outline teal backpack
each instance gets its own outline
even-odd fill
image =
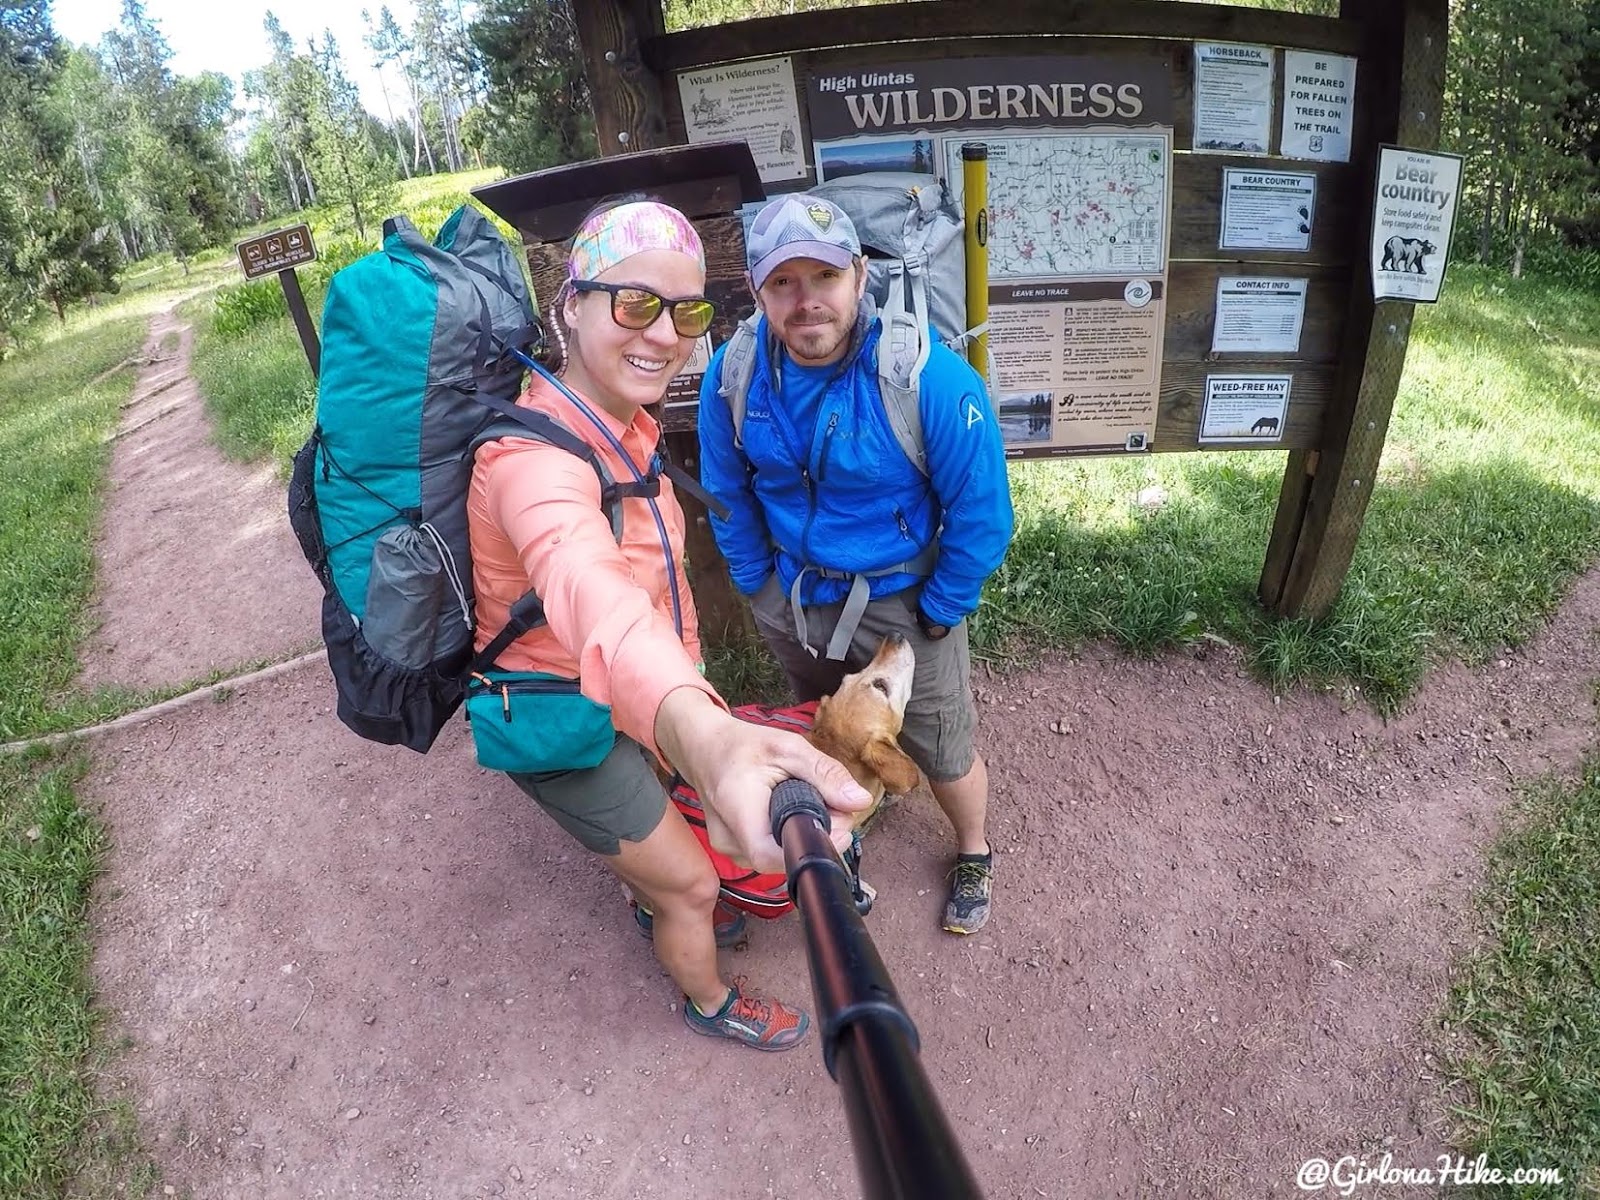
[[[600,477],[603,503],[620,542],[623,495],[655,495],[657,473],[619,486],[591,447],[554,419],[513,403],[544,340],[519,263],[499,231],[476,209],[463,205],[428,243],[403,216],[385,221],[383,247],[334,274],[323,312],[321,366],[314,429],[295,459],[289,494],[289,516],[304,553],[324,586],[322,629],[343,723],[367,739],[426,752],[470,688],[512,641],[543,622],[543,608],[531,590],[512,607],[512,620],[481,653],[474,655],[474,600],[465,503],[477,446],[507,435],[547,441],[587,460]],[[577,695],[577,680],[552,684]]]

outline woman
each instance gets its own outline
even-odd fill
[[[782,858],[766,826],[769,791],[786,776],[805,778],[840,814],[861,809],[869,800],[845,770],[797,736],[738,722],[702,676],[696,614],[683,571],[683,514],[665,478],[658,498],[625,497],[620,542],[602,506],[600,478],[584,459],[542,442],[510,436],[479,448],[468,503],[481,649],[506,622],[510,606],[532,586],[542,601],[547,620],[499,655],[498,668],[578,680],[584,698],[611,710],[600,761],[510,777],[620,878],[640,902],[640,925],[653,936],[656,956],[685,994],[684,1017],[691,1030],[772,1051],[797,1045],[810,1023],[805,1013],[724,983],[716,959],[717,941],[737,938],[743,917],[726,910],[716,920],[718,880],[704,852],[664,790],[646,755],[652,752],[680,771],[704,798],[714,840],[760,869],[782,870]],[[702,244],[688,218],[668,206],[642,199],[590,213],[572,240],[567,281],[554,299],[564,367],[559,383],[535,374],[518,404],[549,414],[592,447],[615,479],[625,482],[647,474],[661,430],[644,407],[659,401],[711,321]],[[834,831],[841,846],[848,836],[843,818]]]

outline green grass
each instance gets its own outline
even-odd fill
[[[136,355],[146,334],[141,317],[102,315],[102,319],[31,347],[0,366],[0,461],[7,463],[0,480],[0,638],[0,743],[45,728],[47,711],[62,705],[79,671],[79,651],[90,632],[89,609],[95,580],[92,543],[119,405],[129,395],[134,375],[132,367],[115,368]]]
[[[1590,759],[1575,787],[1545,780],[1528,789],[1521,802],[1517,828],[1496,848],[1481,899],[1490,934],[1487,945],[1458,966],[1444,1021],[1464,1042],[1447,1065],[1467,1097],[1458,1111],[1461,1147],[1469,1159],[1485,1153],[1488,1165],[1507,1173],[1525,1167],[1556,1167],[1564,1172],[1564,1186],[1497,1191],[1493,1195],[1591,1196],[1600,1190],[1600,924],[1594,917],[1600,909],[1600,757]]]
[[[77,807],[72,788],[88,767],[82,756],[48,767],[35,758],[0,757],[0,794],[8,797],[0,815],[0,978],[6,980],[0,1003],[0,1195],[37,1195],[61,1181],[62,1163],[71,1162],[93,1100],[83,1067],[88,1057],[92,1027],[89,1015],[87,899],[103,843],[96,824]]]
[[[96,1092],[97,1073],[109,1064],[113,1050],[99,1038],[91,1003],[88,904],[106,845],[102,826],[76,802],[75,790],[89,768],[86,754],[70,750],[0,756],[0,955],[0,1197],[42,1197],[71,1193],[87,1197],[152,1195],[161,1178],[139,1140],[135,1113],[126,1101],[105,1102]]]
[[[315,401],[315,383],[298,336],[288,318],[256,326],[240,336],[229,338],[214,334],[215,315],[206,298],[185,312],[195,321],[196,334],[192,368],[216,426],[218,444],[228,456],[245,462],[270,455],[287,479],[287,463],[309,433]]]

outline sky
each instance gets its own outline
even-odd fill
[[[174,54],[169,66],[178,75],[192,76],[211,69],[232,76],[238,99],[242,101],[241,77],[244,71],[264,66],[269,57],[263,25],[264,14],[271,10],[301,49],[309,37],[320,41],[324,28],[332,30],[344,59],[347,72],[360,89],[364,105],[377,116],[387,117],[384,93],[362,40],[365,29],[360,14],[365,6],[375,15],[386,2],[403,29],[408,29],[415,15],[411,0],[181,0],[144,0],[146,14],[155,21]],[[52,0],[52,24],[58,35],[74,43],[94,45],[120,22],[121,0]],[[400,99],[403,87],[394,68],[385,69],[396,113],[404,107]]]

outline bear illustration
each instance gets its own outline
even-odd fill
[[[1409,273],[1425,274],[1425,256],[1436,253],[1437,247],[1429,240],[1392,236],[1385,244],[1383,257],[1380,266],[1381,270],[1392,270]]]

